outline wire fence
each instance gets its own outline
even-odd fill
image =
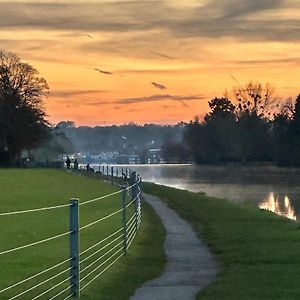
[[[0,258],[4,257],[8,260],[5,255],[17,253],[20,255],[25,248],[35,248],[43,244],[50,247],[52,241],[68,236],[69,240],[68,247],[69,257],[43,269],[38,272],[5,287],[0,287],[0,298],[9,300],[18,299],[68,299],[72,297],[80,298],[80,293],[89,286],[107,270],[117,262],[122,256],[126,256],[129,248],[137,233],[141,223],[142,217],[141,194],[141,179],[136,173],[126,169],[126,171],[114,171],[112,167],[109,175],[109,167],[103,167],[103,171],[100,175],[116,186],[121,187],[118,191],[96,198],[85,201],[80,203],[79,199],[70,199],[70,203],[60,205],[24,210],[4,212],[0,213],[0,218],[6,218],[10,216],[29,214],[35,214],[42,211],[57,210],[63,208],[69,208],[69,230],[49,237],[12,248],[4,250],[0,252]],[[120,208],[108,214],[81,226],[79,217],[81,207],[104,199],[114,198],[120,195]],[[95,228],[95,225],[100,224],[106,220],[119,215],[120,227],[103,238],[90,245],[85,249],[81,250],[79,242],[81,237],[90,233],[87,229]],[[78,174],[82,175],[85,173],[81,170],[75,170]],[[87,172],[90,175],[89,169]]]

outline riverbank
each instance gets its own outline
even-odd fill
[[[194,193],[148,183],[144,183],[143,187],[145,192],[155,195],[165,200],[168,205],[175,210],[192,225],[194,229],[204,240],[218,261],[220,268],[216,281],[198,295],[196,299],[228,299],[232,300],[263,299],[299,299],[300,295],[300,258],[299,254],[300,244],[300,230],[299,223],[277,216],[270,212],[261,210],[250,205],[244,204],[238,205],[225,200],[209,197],[202,193]]]
[[[257,206],[275,210],[278,214],[285,215],[290,218],[300,220],[300,202],[296,199],[300,199],[300,190],[299,185],[300,173],[300,169],[296,169],[280,168],[272,166],[248,166],[248,167],[193,165],[148,165],[144,166],[138,165],[132,165],[127,167],[129,167],[141,175],[144,181],[150,182],[195,192],[204,192],[208,195],[219,198],[225,198],[234,202],[248,202]],[[121,168],[125,169],[126,165]],[[119,175],[121,169],[119,167]]]

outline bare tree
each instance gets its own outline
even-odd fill
[[[274,96],[274,88],[269,84],[264,84],[257,82],[250,81],[249,83],[245,84],[245,86],[237,86],[233,88],[234,98],[238,103],[237,107],[237,111],[239,115],[244,114],[254,115],[260,117],[265,117],[269,118],[272,114],[272,110],[276,105],[276,99]]]

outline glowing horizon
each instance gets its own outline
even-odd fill
[[[225,1],[207,0],[183,0],[174,2],[169,0],[142,0],[66,1],[53,0],[41,1],[8,1],[0,0],[0,48],[14,52],[23,60],[34,66],[47,81],[50,87],[50,96],[44,104],[51,123],[56,123],[62,120],[72,120],[78,125],[98,125],[121,124],[130,122],[171,124],[191,120],[197,115],[204,115],[208,109],[207,102],[215,96],[221,96],[236,83],[233,77],[243,84],[251,80],[272,84],[276,89],[276,94],[282,98],[296,97],[299,92],[297,80],[299,76],[300,24],[300,5],[296,0],[256,1],[240,0]]]

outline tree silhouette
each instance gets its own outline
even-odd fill
[[[189,147],[197,163],[208,163],[212,164],[217,163],[221,163],[227,161],[235,161],[237,156],[238,147],[237,146],[237,120],[235,112],[235,106],[229,99],[222,97],[224,98],[214,98],[208,103],[211,110],[204,118],[204,121],[200,123],[199,121],[192,122],[186,126],[185,136],[185,141]]]
[[[295,102],[293,112],[293,118],[289,124],[287,134],[289,138],[288,149],[286,153],[289,159],[288,164],[291,165],[300,167],[300,95],[298,95]]]
[[[0,50],[0,164],[14,164],[20,158],[22,151],[33,148],[39,144],[47,135],[48,129],[48,123],[45,118],[46,116],[42,106],[44,97],[46,96],[49,89],[45,79],[39,77],[38,71],[28,64],[23,62],[13,53]]]
[[[209,103],[209,106],[211,110],[205,117],[205,121],[207,122],[211,120],[212,119],[217,119],[221,118],[224,119],[235,119],[235,111],[236,107],[235,106],[228,98],[223,97],[221,98],[216,98],[212,99]]]
[[[269,84],[264,84],[257,82],[250,81],[243,86],[239,86],[233,87],[234,99],[238,102],[237,109],[237,113],[240,115],[247,114],[256,116],[269,118],[271,115],[271,111],[272,107],[275,103],[275,99],[273,97],[274,92],[274,88]]]

